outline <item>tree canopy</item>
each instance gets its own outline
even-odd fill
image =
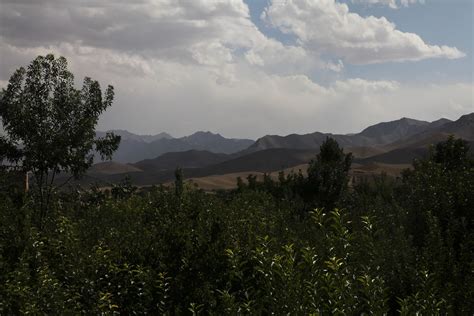
[[[345,154],[343,150],[335,140],[331,138],[327,138],[320,147],[320,151],[315,160],[311,160],[308,170],[308,175],[309,187],[313,192],[314,198],[317,202],[316,206],[325,207],[328,209],[333,209],[336,203],[347,188],[349,178],[348,174],[352,163],[352,153]]]
[[[95,151],[103,158],[111,158],[112,153],[118,148],[120,137],[109,132],[104,138],[96,138],[95,129],[100,115],[113,104],[114,93],[113,86],[108,86],[103,95],[98,82],[86,77],[80,90],[75,88],[73,75],[68,69],[67,60],[63,57],[56,58],[50,54],[35,58],[26,69],[22,67],[16,70],[9,80],[7,89],[3,91],[0,97],[0,117],[6,134],[0,138],[0,158],[14,164],[26,172],[32,172],[42,203],[46,203],[48,192],[53,185],[56,175],[60,172],[68,173],[75,177],[79,177],[92,165]]]

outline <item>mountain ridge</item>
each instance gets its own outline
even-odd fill
[[[120,132],[117,134],[123,137],[118,149],[114,154],[114,161],[122,163],[135,163],[147,159],[153,159],[163,154],[171,152],[180,152],[194,150],[209,151],[215,153],[232,154],[236,152],[241,151],[249,147],[255,141],[248,139],[242,139],[226,138],[221,135],[207,131],[205,132],[199,131],[187,136],[175,138],[166,133],[162,133],[155,135],[138,135],[122,130],[115,130]],[[98,137],[104,136],[106,132],[96,132]]]
[[[386,145],[400,139],[415,135],[422,132],[438,128],[453,121],[443,118],[431,122],[412,119],[404,117],[394,121],[383,122],[369,126],[358,133],[352,134],[337,134],[316,132],[305,134],[290,134],[286,136],[272,135],[267,135],[258,139],[248,150],[249,152],[259,150],[271,148],[292,148],[296,149],[311,148],[318,148],[327,137],[333,137],[343,147],[362,147]]]
[[[254,150],[255,144],[246,149],[230,154],[218,153],[202,150],[191,150],[166,153],[152,159],[143,160],[129,165],[110,164],[111,171],[107,171],[107,165],[96,166],[96,171],[101,171],[102,175],[92,174],[96,179],[100,178],[108,183],[119,181],[125,174],[129,174],[137,185],[149,185],[171,181],[174,177],[174,171],[176,167],[182,167],[186,178],[196,178],[239,173],[266,172],[271,172],[306,164],[316,155],[319,150],[318,142],[322,142],[328,137],[334,137],[346,151],[354,154],[354,166],[364,169],[376,164],[384,164],[384,168],[391,165],[399,166],[393,170],[400,170],[400,166],[404,165],[409,166],[413,160],[425,157],[429,154],[429,146],[445,139],[450,135],[463,138],[468,141],[470,146],[474,146],[474,112],[462,116],[456,121],[442,119],[431,122],[420,121],[403,118],[396,121],[373,125],[372,131],[366,129],[361,132],[366,135],[337,135],[317,132],[303,135],[293,134],[285,136],[272,136],[263,140],[278,141],[272,146],[293,146],[293,148],[276,147]],[[189,136],[191,139],[204,137],[201,143],[223,138],[222,136],[208,132],[198,132]],[[400,137],[396,141],[381,145],[359,146],[352,147],[348,145],[364,143],[377,143],[379,138],[387,142],[394,137]],[[172,142],[175,140],[162,140],[162,142]],[[416,133],[411,126],[415,126]]]

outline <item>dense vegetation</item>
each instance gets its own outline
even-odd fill
[[[348,167],[351,157],[340,150],[336,142],[328,140],[310,166],[308,178],[301,174],[281,175],[278,182],[268,177],[261,183],[252,178],[239,182],[239,188],[233,192],[206,193],[182,184],[182,173],[177,171],[176,188],[156,187],[145,192],[138,190],[126,182],[107,191],[92,189],[55,192],[48,214],[43,223],[38,223],[38,197],[33,191],[27,195],[13,189],[3,191],[0,202],[0,314],[214,314],[310,314],[314,315],[371,314],[433,315],[442,314],[468,315],[474,312],[473,242],[474,164],[463,141],[451,138],[434,147],[429,159],[418,161],[397,180],[382,176],[348,186]]]
[[[0,92],[0,115],[5,132],[0,138],[0,161],[16,164],[16,170],[0,169],[0,314],[67,315],[83,314],[250,315],[360,315],[365,314],[472,315],[474,311],[474,217],[474,164],[466,142],[452,137],[432,148],[429,159],[418,161],[398,179],[382,176],[349,183],[352,156],[343,152],[335,140],[327,138],[306,173],[279,174],[278,182],[266,175],[261,183],[251,174],[246,181],[237,178],[237,190],[208,193],[185,185],[183,172],[178,168],[174,186],[139,190],[127,180],[109,189],[57,186],[54,175],[64,172],[79,178],[92,164],[94,152],[108,157],[117,149],[119,138],[112,134],[96,139],[95,130],[99,115],[113,102],[113,88],[109,87],[103,96],[98,82],[85,78],[82,90],[76,90],[65,59],[48,55],[34,60],[26,70],[21,68],[14,73],[6,90]],[[26,194],[21,180],[28,171],[32,173],[34,185]]]

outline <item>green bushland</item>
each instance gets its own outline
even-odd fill
[[[348,187],[348,167],[351,157],[344,154],[335,142],[328,140],[323,146],[321,153],[310,165],[308,178],[301,174],[281,175],[277,182],[266,176],[263,182],[239,180],[239,189],[211,194],[183,185],[181,171],[177,172],[176,188],[157,187],[146,191],[138,190],[126,182],[109,191],[73,188],[54,193],[47,217],[39,224],[39,203],[33,189],[27,196],[10,190],[0,193],[0,314],[78,314],[253,315],[393,315],[472,315],[474,311],[474,261],[473,246],[474,164],[465,142],[451,138],[434,147],[428,159],[418,161],[398,179],[381,176]]]

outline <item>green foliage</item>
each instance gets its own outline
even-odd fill
[[[294,315],[469,315],[474,312],[472,208],[472,161],[467,157],[434,153],[429,159],[415,163],[413,170],[406,172],[401,182],[381,176],[347,190],[335,200],[345,208],[316,208],[307,213],[308,205],[301,195],[310,183],[302,173],[283,175],[276,182],[266,175],[261,183],[253,175],[246,184],[242,180],[238,190],[224,194],[210,194],[180,185],[179,176],[174,189],[161,186],[144,191],[137,189],[127,180],[108,191],[96,189],[58,193],[52,201],[49,219],[40,230],[34,219],[35,200],[30,197],[17,198],[10,194],[0,194],[0,314],[58,314],[259,315],[277,314]],[[344,170],[346,156],[339,151],[337,166]],[[436,148],[451,148],[459,141],[449,140]],[[338,183],[344,185],[345,176],[343,171],[337,174]],[[317,173],[326,167],[316,166]],[[334,184],[332,180],[318,185]],[[327,162],[322,154],[320,162]]]
[[[184,180],[183,173],[181,168],[177,168],[175,171],[175,192],[176,196],[180,197],[183,193],[184,187]]]
[[[443,298],[447,305],[463,314],[473,309],[472,294],[472,285],[474,281],[472,270],[472,262],[474,262],[473,248],[474,202],[474,160],[468,155],[469,149],[465,141],[449,137],[446,141],[440,143],[433,147],[429,158],[414,162],[413,170],[407,170],[403,175],[403,183],[399,189],[400,203],[408,213],[404,223],[407,227],[407,231],[418,251],[422,252],[422,261],[432,279],[449,290],[443,294]]]
[[[341,198],[347,187],[349,179],[348,174],[352,161],[352,153],[344,154],[343,149],[339,147],[338,143],[333,138],[327,138],[325,142],[320,147],[320,151],[315,160],[311,161],[308,170],[308,186],[310,191],[310,197],[314,197],[317,203],[320,207],[324,207],[330,210],[336,206],[337,201]]]
[[[108,86],[103,96],[99,83],[86,77],[81,90],[74,89],[74,76],[67,68],[67,60],[63,57],[56,58],[52,54],[45,56],[39,56],[31,62],[27,69],[20,67],[11,77],[7,88],[0,96],[0,115],[6,135],[0,138],[0,158],[16,164],[25,172],[32,172],[37,188],[41,211],[45,213],[50,202],[54,182],[58,173],[65,172],[77,177],[84,173],[93,164],[93,151],[97,152],[104,158],[109,158],[118,147],[120,137],[109,132],[104,138],[96,138],[95,130],[100,114],[112,105],[114,94],[113,86]]]

